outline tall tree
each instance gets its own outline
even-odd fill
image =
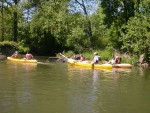
[[[13,16],[13,41],[17,42],[18,28],[18,3],[21,1],[19,0],[3,0],[8,9],[12,9],[11,8],[14,10],[9,10],[10,14],[11,12]]]
[[[89,18],[91,18],[92,27],[94,42],[94,44],[96,48],[103,48],[107,46],[108,46],[108,41],[109,43],[108,38],[106,35],[107,30],[106,29],[106,25],[104,25],[104,21],[103,21],[105,17],[105,16],[102,12],[102,8],[100,7],[98,8],[97,8],[96,12],[92,14],[93,15]]]
[[[66,16],[67,9],[66,4],[67,6],[67,0],[63,1],[59,0],[60,1],[52,0],[47,1],[43,0],[39,8],[39,5],[37,10],[38,11],[34,14],[31,22],[31,27],[32,39],[34,39],[33,43],[37,43],[36,44],[31,46],[39,46],[35,48],[40,50],[42,49],[44,50],[39,52],[43,52],[45,51],[46,53],[50,53],[56,50],[57,48],[56,46],[62,45],[61,46],[65,45],[67,29],[66,24],[67,19]]]
[[[129,20],[127,24],[123,26],[121,31],[123,44],[123,48],[124,48],[133,53],[136,53],[138,55],[145,54],[146,59],[149,61],[150,61],[150,30],[150,1],[148,0],[144,0],[140,2],[139,8],[140,9],[135,11],[136,15]],[[137,4],[139,4],[138,1]]]
[[[17,42],[18,28],[18,19],[17,6],[20,0],[13,0],[15,5],[14,8],[13,16],[14,18],[14,41]]]
[[[85,20],[85,24],[84,27],[85,25],[84,31],[86,35],[86,37],[90,39],[89,42],[90,40],[90,46],[94,46],[94,40],[92,30],[92,26],[90,18],[89,18],[93,10],[91,10],[91,7],[96,5],[95,2],[97,1],[93,0],[71,0],[70,4],[71,2],[72,5],[70,6],[74,6],[72,7],[71,9],[73,9],[73,7],[74,7],[74,13],[75,12],[82,12],[80,13],[84,15],[82,16],[86,18],[85,19],[84,22]]]
[[[135,5],[133,0],[101,0],[101,6],[103,9],[103,11],[106,16],[104,20],[105,24],[109,27],[107,28],[111,27],[112,23],[116,23],[117,25],[121,25],[125,23],[127,23],[127,21],[128,21],[130,17],[134,16],[134,5]]]
[[[1,40],[4,41],[4,1],[2,0],[1,3],[1,21],[2,27],[1,25],[2,29],[1,27],[1,35],[2,33],[1,38]]]

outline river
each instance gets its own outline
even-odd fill
[[[150,111],[150,68],[144,68],[134,67],[131,69],[122,69],[100,70],[95,70],[78,67],[69,67],[66,63],[50,62],[46,62],[35,64],[28,64],[16,63],[5,61],[0,61],[0,113],[149,113]]]

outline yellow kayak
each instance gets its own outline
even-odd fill
[[[29,63],[37,63],[37,60],[32,60],[20,59],[16,59],[9,57],[7,57],[7,60],[11,61],[16,62]]]
[[[110,64],[91,64],[90,62],[86,61],[82,61],[82,62],[72,59],[68,59],[68,64],[71,65],[80,66],[89,68],[98,69],[112,69],[113,66]]]

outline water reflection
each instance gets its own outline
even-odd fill
[[[149,73],[150,67],[147,68],[143,67],[139,67],[138,70],[140,70],[136,73],[139,73],[140,76],[145,77],[145,79],[149,79],[150,78],[150,74]]]
[[[30,108],[30,104],[33,98],[31,92],[31,88],[32,84],[31,80],[31,76],[28,76],[34,74],[30,72],[32,72],[37,68],[37,64],[21,63],[11,62],[5,61],[7,62],[2,62],[4,63],[1,68],[2,69],[0,73],[1,80],[0,85],[2,86],[0,92],[0,106],[1,112],[6,113],[11,113],[16,112],[19,110],[20,112],[24,110],[26,107]]]
[[[78,73],[76,72],[80,73],[81,77],[84,73],[88,72],[89,73],[87,74],[92,73],[93,78],[94,80],[98,78],[102,78],[100,79],[107,78],[119,78],[121,76],[129,75],[132,71],[132,69],[130,68],[120,68],[106,69],[94,69],[88,68],[77,66],[68,66],[68,69],[70,73],[74,73],[74,72]]]
[[[72,88],[79,87],[77,88],[80,92],[80,93],[76,91],[75,95],[69,95],[70,99],[71,103],[72,101],[72,106],[74,106],[74,109],[71,111],[74,111],[82,113],[99,113],[100,111],[105,112],[106,112],[105,109],[107,110],[108,108],[104,105],[108,104],[109,106],[109,107],[114,105],[109,105],[110,102],[116,101],[115,99],[116,97],[114,93],[116,90],[116,93],[118,89],[115,87],[118,87],[118,82],[120,77],[124,76],[127,77],[130,75],[131,71],[131,69],[99,69],[93,70],[89,68],[85,68],[77,66],[68,66],[69,78],[68,78],[73,86],[71,85]],[[72,83],[74,83],[74,82],[78,84],[74,84]],[[88,107],[88,108],[86,107],[87,105]],[[76,90],[75,88],[74,90]],[[82,109],[81,107],[82,105]],[[79,81],[81,82],[78,82]],[[108,99],[109,98],[111,99]]]
[[[7,67],[12,68],[13,68],[17,71],[21,68],[25,70],[26,73],[27,71],[27,73],[31,71],[36,69],[37,67],[37,63],[23,63],[15,62],[11,62],[7,61],[7,65],[10,65]]]
[[[131,68],[127,69],[129,68],[113,68],[112,71],[112,77],[117,78],[124,75],[129,75],[130,74],[132,69]]]

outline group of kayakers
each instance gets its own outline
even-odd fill
[[[117,64],[121,63],[121,58],[119,53],[116,53],[116,56],[112,58],[112,59],[107,62],[109,64]],[[92,61],[91,64],[99,64],[99,63],[103,64],[103,62],[101,58],[98,54],[98,52],[94,52],[94,56]],[[24,57],[23,59],[29,60],[33,59],[33,55],[27,52],[27,53]],[[15,58],[19,58],[18,57],[19,52],[17,50],[11,57],[17,59]],[[80,59],[81,63],[82,61],[86,61],[86,59],[81,53],[80,55]]]
[[[31,60],[33,59],[33,55],[27,52],[27,53],[24,57],[23,59],[30,60]],[[14,51],[16,52],[10,57],[13,58],[15,58],[13,59],[19,58],[19,52],[18,51]]]
[[[116,56],[112,58],[112,59],[107,62],[109,64],[117,64],[121,63],[121,58],[119,53],[116,53]],[[94,56],[92,61],[91,64],[99,64],[99,63],[103,64],[103,62],[101,58],[98,54],[98,52],[94,52]],[[81,54],[80,57],[80,61],[86,61],[85,57]]]

